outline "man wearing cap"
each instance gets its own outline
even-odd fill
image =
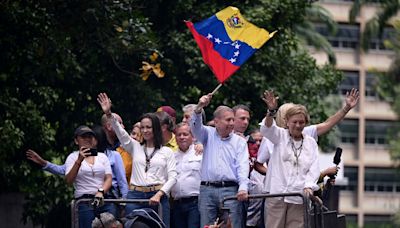
[[[173,132],[175,128],[175,124],[173,121],[172,117],[167,113],[163,111],[159,111],[155,113],[158,118],[160,122],[161,126],[163,141],[163,145],[170,148],[171,150],[175,152],[178,150],[178,146],[174,132]]]
[[[161,112],[163,111],[167,113],[172,119],[174,125],[176,125],[176,113],[175,109],[174,109],[170,106],[162,106],[158,108],[157,111],[157,112]]]
[[[248,158],[248,151],[247,144],[245,139],[233,133],[234,125],[234,114],[232,109],[226,106],[220,106],[214,111],[215,128],[203,125],[202,121],[201,110],[209,104],[212,98],[212,94],[201,96],[190,122],[192,132],[197,139],[204,145],[203,160],[201,170],[201,182],[199,200],[199,207],[201,219],[201,227],[214,223],[220,209],[220,203],[224,197],[236,195],[239,201],[246,201],[248,197],[248,185],[249,181],[248,176],[249,171]],[[232,226],[235,228],[243,227],[243,211],[240,203],[236,200],[224,201],[224,206],[229,208],[232,221]]]

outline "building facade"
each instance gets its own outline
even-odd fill
[[[346,214],[347,223],[360,227],[391,227],[393,215],[400,210],[400,172],[394,166],[389,153],[387,141],[387,136],[391,129],[398,126],[396,114],[392,111],[390,105],[382,100],[378,95],[374,87],[376,82],[375,71],[386,72],[392,60],[393,52],[385,49],[383,42],[393,31],[393,27],[385,29],[382,38],[372,39],[368,53],[360,49],[360,37],[367,21],[374,16],[379,4],[371,4],[362,8],[359,16],[354,24],[349,24],[349,14],[353,1],[325,0],[312,4],[320,4],[332,14],[335,20],[339,23],[338,32],[334,35],[329,34],[323,24],[316,24],[317,31],[326,36],[334,48],[337,60],[337,69],[342,70],[345,77],[338,89],[339,93],[343,95],[352,88],[358,88],[360,92],[360,101],[357,107],[350,112],[339,126],[341,134],[341,145],[343,149],[344,175],[348,180],[348,185],[341,187],[339,203],[339,212]],[[327,57],[324,53],[314,50],[310,51],[320,65],[327,62]],[[395,18],[400,19],[399,15]]]

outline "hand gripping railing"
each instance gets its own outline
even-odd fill
[[[327,208],[323,206],[322,200],[319,197],[311,195],[308,197],[303,194],[303,193],[298,192],[294,192],[292,193],[271,194],[258,194],[248,195],[249,200],[250,199],[267,198],[280,197],[284,197],[295,196],[302,198],[303,203],[304,207],[304,227],[307,228],[311,227],[309,218],[311,202],[323,210],[327,210]],[[229,197],[224,197],[224,198],[221,202],[221,208],[224,208],[225,201],[232,200],[237,200],[237,196],[227,196]],[[322,222],[322,228],[323,228],[323,220]]]
[[[79,210],[78,206],[80,203],[93,201],[92,200],[94,199],[86,199],[82,198],[84,199],[72,200],[71,203],[71,227],[74,228],[78,228],[79,226],[79,218],[78,214]],[[149,199],[104,199],[104,203],[114,203],[118,204],[133,203],[143,203],[141,204],[149,203]],[[162,220],[162,207],[161,203],[159,203],[158,208],[158,214]]]

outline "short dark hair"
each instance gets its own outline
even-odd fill
[[[160,149],[163,145],[163,139],[162,135],[161,126],[159,119],[154,113],[146,113],[142,115],[139,120],[140,121],[146,118],[150,119],[152,123],[152,128],[154,139],[154,145],[155,149]],[[144,142],[145,144],[145,140],[143,140]]]
[[[239,104],[237,105],[232,108],[234,113],[235,115],[237,111],[237,110],[242,109],[250,113],[250,108],[247,106],[243,104]]]

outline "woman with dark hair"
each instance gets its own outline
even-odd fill
[[[130,190],[127,197],[129,199],[149,199],[150,209],[158,211],[158,204],[161,203],[162,209],[162,218],[167,227],[169,227],[170,213],[169,202],[167,198],[172,187],[176,182],[176,162],[172,150],[167,147],[163,146],[163,141],[161,127],[159,120],[155,114],[151,113],[144,114],[140,119],[140,129],[143,136],[143,143],[141,144],[132,138],[119,123],[111,112],[111,101],[105,93],[100,93],[97,99],[103,111],[110,120],[113,128],[123,148],[131,154],[133,158],[132,167],[132,173],[130,181]],[[138,203],[134,203],[126,205],[126,213],[130,213],[133,210],[149,206]]]

